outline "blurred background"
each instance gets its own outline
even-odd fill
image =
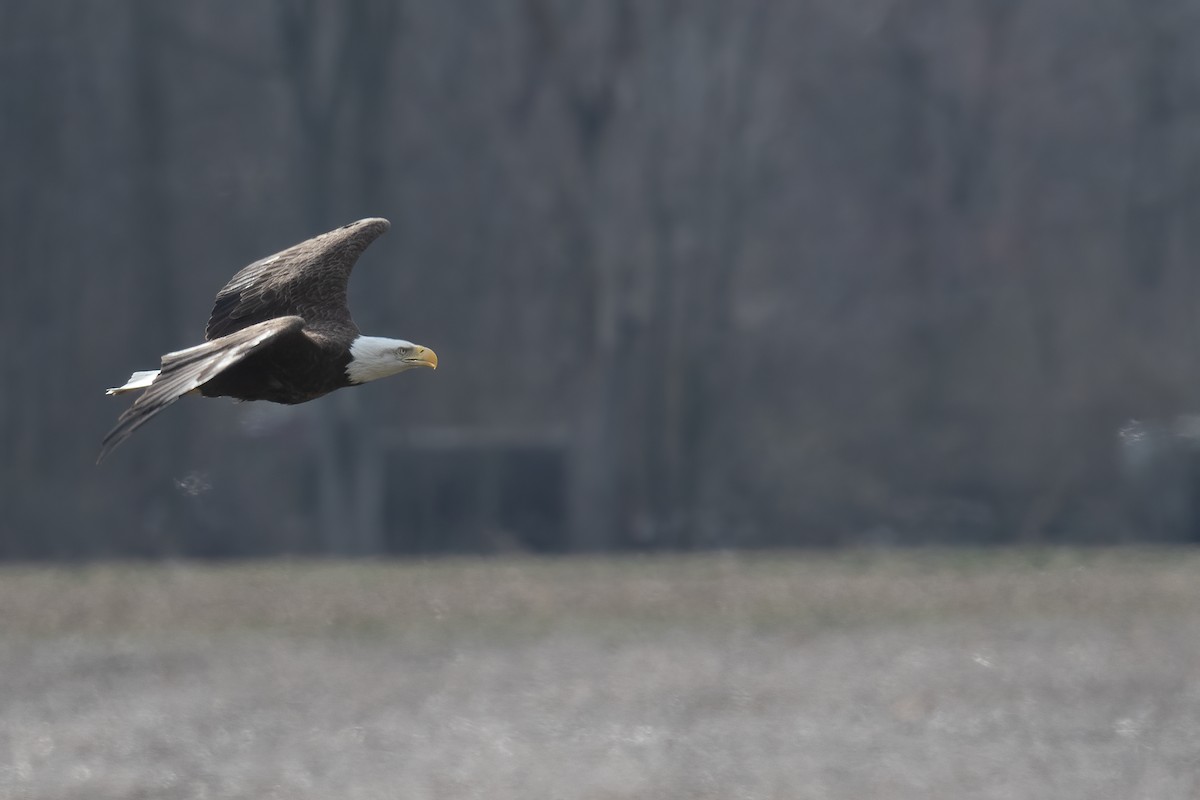
[[[1200,798],[1200,516],[1200,2],[1184,0],[542,0],[205,0],[0,2],[0,800],[279,798],[667,800]],[[130,401],[103,394],[170,351],[200,343],[215,294],[243,264],[368,215],[393,222],[355,268],[350,303],[362,331],[432,346],[441,364],[295,407],[185,399],[95,466],[101,439]]]
[[[1200,277],[1192,258],[1200,232],[1200,71],[1200,5],[1180,0],[862,0],[847,2],[620,0],[585,4],[546,0],[499,3],[283,0],[182,3],[0,2],[0,338],[0,556],[9,558],[546,552],[863,544],[1196,541],[1200,536],[1194,411],[1200,408]],[[443,366],[296,407],[183,401],[96,467],[99,440],[128,403],[102,394],[166,352],[200,342],[214,294],[241,265],[356,218],[378,215],[394,225],[359,261],[350,303],[364,332],[410,339],[436,348]]]

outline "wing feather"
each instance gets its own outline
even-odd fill
[[[347,303],[347,285],[352,268],[365,248],[391,226],[385,218],[367,218],[320,235],[255,262],[240,270],[217,295],[205,334],[206,340],[213,340],[262,321],[287,315],[302,315],[311,329],[324,324],[353,325]]]
[[[116,425],[104,438],[97,463],[128,438],[140,427],[185,394],[199,387],[217,375],[263,347],[305,327],[305,320],[298,316],[286,316],[259,323],[194,347],[164,355],[158,377],[121,416]]]

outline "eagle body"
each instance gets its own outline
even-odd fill
[[[365,248],[390,226],[386,219],[370,217],[300,243],[242,268],[218,293],[205,332],[205,343],[163,355],[159,370],[135,372],[124,385],[108,390],[109,395],[144,390],[103,440],[99,461],[150,419],[186,394],[297,404],[313,400],[338,389],[371,381],[417,367],[437,368],[437,355],[430,349],[402,339],[362,336],[347,307],[347,286],[351,270]]]
[[[311,335],[302,330],[280,339],[275,347],[252,354],[199,387],[199,393],[206,397],[230,397],[244,401],[259,400],[292,405],[316,399],[335,390],[353,385],[348,376],[347,368],[352,359],[349,349],[350,342]]]

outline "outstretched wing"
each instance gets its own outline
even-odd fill
[[[181,396],[199,387],[252,353],[284,337],[299,333],[306,323],[300,316],[285,316],[256,324],[228,335],[185,350],[169,353],[162,357],[162,366],[158,376],[129,409],[122,414],[114,428],[105,436],[97,462],[101,461],[114,449],[154,416],[172,404]]]
[[[206,340],[213,340],[262,321],[288,315],[302,315],[310,327],[319,327],[323,324],[352,325],[346,297],[349,275],[356,261],[367,246],[391,226],[385,218],[368,218],[315,237],[255,262],[240,270],[217,295],[205,335]]]

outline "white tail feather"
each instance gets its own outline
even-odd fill
[[[119,387],[109,388],[106,392],[107,395],[117,395],[136,390],[144,389],[150,386],[159,375],[159,370],[151,370],[134,372],[125,384]]]

